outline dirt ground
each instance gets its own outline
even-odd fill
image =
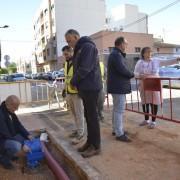
[[[92,157],[86,160],[100,172],[103,174],[103,180],[180,180],[180,124],[159,120],[158,120],[156,129],[151,130],[146,127],[139,127],[138,124],[143,120],[143,116],[136,113],[126,111],[125,120],[125,128],[129,133],[130,138],[132,139],[132,143],[125,143],[116,141],[114,136],[112,136],[111,119],[112,107],[109,108],[105,107],[105,123],[101,123],[102,154],[100,155]],[[67,137],[73,126],[73,120],[71,114],[57,109],[51,109],[33,113],[19,115],[24,125],[30,129],[34,129],[47,127],[46,121],[54,121],[62,126],[66,131],[65,138],[71,143],[70,139]],[[15,179],[12,171],[10,175],[7,171],[0,168],[0,179],[6,179],[8,180]],[[21,176],[24,179],[47,179],[47,175],[43,173],[36,176],[29,175]],[[76,151],[77,147],[81,146],[83,143],[71,147]],[[18,176],[21,172],[18,170],[14,172]],[[34,121],[34,123],[30,122]]]
[[[13,162],[14,168],[13,170],[7,170],[0,167],[0,180],[53,180],[54,178],[53,174],[52,173],[48,168],[46,165],[41,165],[41,167],[34,170],[24,169],[24,173],[22,173],[21,163],[17,162]]]
[[[128,132],[132,140],[132,143],[125,143],[116,141],[114,136],[112,136],[111,119],[111,108],[105,108],[105,123],[101,123],[102,152],[102,154],[88,159],[86,160],[99,171],[103,174],[103,180],[170,180],[179,180],[180,178],[180,124],[177,124],[160,120],[158,121],[156,129],[147,129],[147,127],[139,127],[138,124],[143,120],[143,116],[135,113],[126,112],[125,121],[125,127]],[[71,115],[67,113],[64,113],[60,116],[58,112],[47,112],[46,114],[50,119],[55,121],[58,123],[70,132],[73,123]],[[76,146],[72,146],[75,150],[84,143],[82,143]],[[71,140],[67,138],[69,141]]]

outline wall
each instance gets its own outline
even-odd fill
[[[64,36],[65,32],[69,29],[74,29],[78,30],[81,36],[88,35],[90,35],[103,29],[104,29],[105,21],[105,1],[101,0],[78,0],[77,4],[77,0],[65,0],[67,1],[61,0],[55,0],[55,7],[56,27],[58,52],[58,56],[62,55],[61,51],[62,47],[66,44]]]
[[[152,34],[136,33],[121,32],[107,31],[103,31],[96,33],[90,36],[96,44],[99,51],[107,50],[110,47],[114,47],[114,42],[117,37],[124,36],[127,40],[128,42],[127,53],[133,54],[131,53],[136,53],[135,51],[135,47],[139,47],[142,48],[146,46],[154,47],[153,46],[153,36]]]

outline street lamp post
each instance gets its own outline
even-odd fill
[[[0,41],[0,69],[1,67],[1,39]],[[9,26],[7,25],[3,25],[5,26],[0,26],[0,28],[9,28]]]

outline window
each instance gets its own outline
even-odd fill
[[[112,53],[113,48],[114,47],[110,47],[108,48],[110,53],[111,51]]]
[[[47,52],[47,56],[51,55],[50,54],[50,51],[48,47]]]
[[[47,7],[44,11],[45,17],[47,14],[48,10]]]
[[[135,51],[136,53],[141,51],[141,48],[139,47],[135,47]]]
[[[45,34],[44,33],[44,25],[42,25],[41,28],[41,35]]]
[[[55,9],[54,8],[54,4],[51,5],[51,10]]]
[[[43,36],[42,40],[42,44],[46,43],[45,42],[45,38]]]
[[[43,53],[43,59],[46,60],[46,50],[44,48]]]
[[[45,29],[49,28],[48,27],[48,22],[46,20],[45,25]]]
[[[179,52],[180,50],[180,48],[176,48],[176,52]]]
[[[56,55],[56,47],[53,48],[54,55]]]

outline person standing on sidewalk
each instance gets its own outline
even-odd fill
[[[77,150],[81,152],[83,157],[90,157],[99,154],[101,150],[100,143],[100,128],[98,119],[97,108],[97,101],[99,92],[102,88],[102,82],[101,77],[98,56],[97,58],[98,52],[96,46],[89,37],[80,37],[79,33],[73,29],[69,29],[65,34],[65,38],[69,46],[74,49],[73,61],[73,65],[74,71],[73,77],[70,83],[78,89],[79,94],[83,101],[84,109],[85,116],[87,124],[87,142]]]
[[[117,136],[116,137],[116,141],[117,140],[125,142],[129,142],[131,141],[128,137],[124,130],[123,125],[123,117],[125,109],[125,95],[131,92],[131,90],[130,79],[134,77],[134,73],[129,70],[126,64],[126,58],[125,60],[126,55],[125,50],[126,52],[127,43],[126,39],[123,37],[118,37],[115,41],[115,46],[110,55],[108,59],[108,68],[107,87],[108,93],[112,93],[113,103],[113,109],[112,122],[113,130],[112,134]]]
[[[77,89],[70,84],[70,82],[73,76],[73,66],[72,62],[73,50],[72,48],[68,46],[64,46],[62,49],[63,55],[65,57],[65,61],[66,59],[64,70],[65,68],[65,90],[67,95],[66,98],[67,101],[71,111],[74,118],[76,127],[75,131],[72,132],[72,134],[70,134],[70,137],[74,138],[72,141],[73,144],[76,144],[80,142],[83,140],[84,134],[84,110],[82,100],[79,96],[78,93]]]

